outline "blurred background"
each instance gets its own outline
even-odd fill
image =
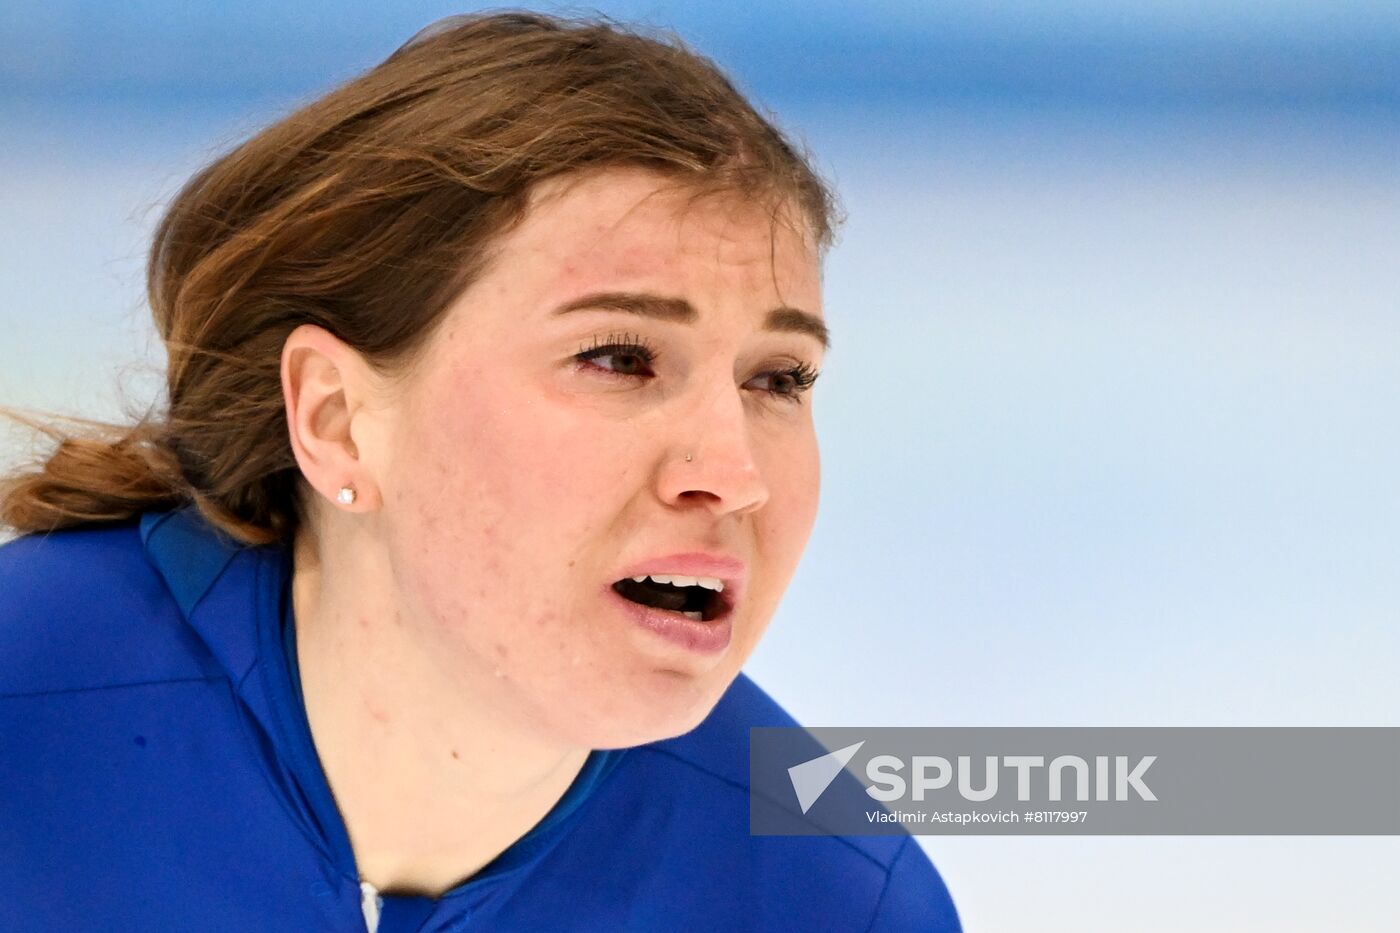
[[[809,147],[841,193],[850,219],[826,270],[832,350],[815,400],[825,462],[822,513],[800,572],[748,672],[807,725],[1400,725],[1400,8],[1392,0],[873,2],[759,0],[744,5],[617,1],[592,8],[624,20],[672,29],[720,63]],[[117,419],[159,397],[162,357],[141,294],[144,247],[162,204],[194,169],[260,126],[378,61],[428,22],[472,5],[392,0],[371,3],[0,0],[0,404]],[[1392,931],[1400,908],[1395,837],[942,837],[922,837],[972,931]],[[33,452],[27,436],[0,426],[0,467]]]

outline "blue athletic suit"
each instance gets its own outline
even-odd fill
[[[752,836],[748,830],[748,727],[796,725],[758,686],[741,674],[701,726],[683,736],[630,749],[594,752],[565,796],[541,822],[476,875],[439,898],[367,895],[361,888],[348,836],[317,758],[301,697],[292,638],[289,550],[283,546],[241,547],[213,529],[191,507],[120,522],[19,538],[0,548],[0,931],[179,931],[183,933],[362,933],[378,904],[378,933],[469,931],[859,931],[869,933],[961,930],[948,891],[922,849],[910,837]]]

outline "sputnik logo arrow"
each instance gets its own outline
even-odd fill
[[[865,740],[788,768],[788,773],[803,814],[807,812],[864,743]]]

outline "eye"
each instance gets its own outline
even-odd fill
[[[624,377],[647,377],[656,375],[652,368],[656,364],[657,353],[636,336],[611,336],[604,340],[595,339],[594,344],[575,354],[575,359],[590,366]]]
[[[760,391],[764,391],[775,397],[796,403],[801,403],[801,396],[811,389],[820,373],[808,364],[802,363],[789,368],[763,373],[751,380],[749,386],[758,381],[766,380],[768,384],[759,386]]]

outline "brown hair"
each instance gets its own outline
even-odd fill
[[[124,427],[71,418],[87,428],[78,435],[0,409],[59,443],[44,463],[0,479],[0,522],[24,533],[127,518],[146,510],[193,502],[206,518],[246,544],[289,541],[301,519],[300,475],[290,448],[280,381],[280,355],[285,339],[299,324],[314,323],[333,333],[386,374],[411,362],[453,299],[481,269],[492,241],[522,217],[532,186],[561,173],[618,165],[650,166],[699,189],[738,192],[796,206],[817,246],[829,246],[834,222],[831,194],[805,159],[710,62],[674,39],[645,36],[608,21],[564,20],[527,12],[452,17],[424,30],[375,68],[263,130],[195,175],[172,201],[156,231],[147,270],[150,306],[167,351],[167,412]]]

